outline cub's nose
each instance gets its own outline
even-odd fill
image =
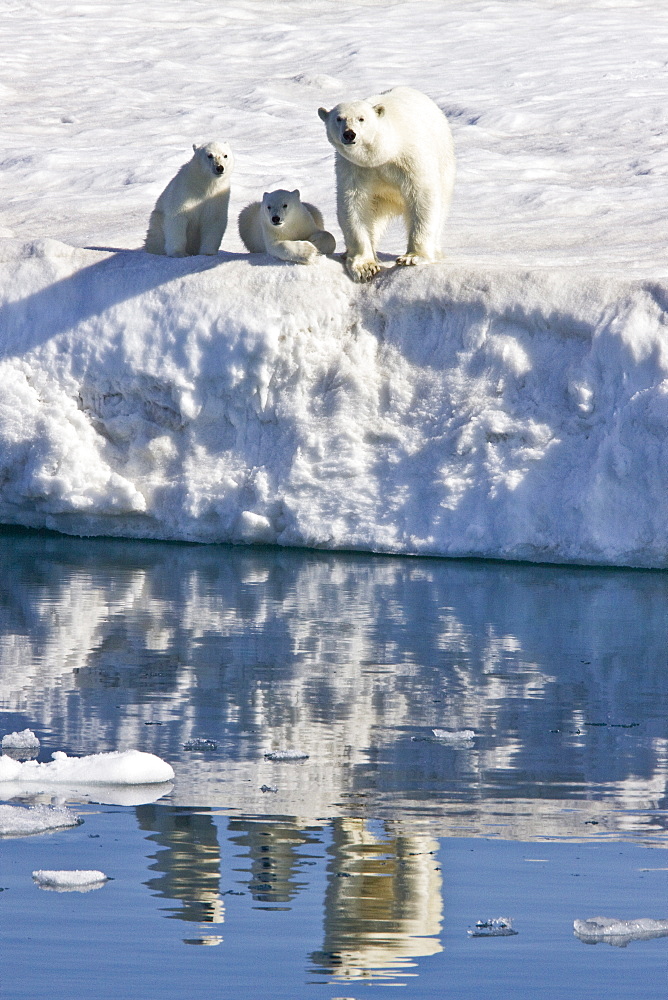
[[[348,143],[352,143],[356,137],[356,133],[351,129],[346,128],[343,133],[343,138],[344,142]]]
[[[216,167],[216,173],[219,174],[223,174],[225,169],[223,165],[221,164],[217,164]]]
[[[272,215],[271,220],[272,224],[277,225],[281,222],[280,216],[276,215]]]

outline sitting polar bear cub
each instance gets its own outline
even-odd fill
[[[322,215],[315,206],[301,201],[299,189],[290,192],[281,189],[264,195],[262,201],[250,204],[244,208],[240,214],[238,223],[240,235],[245,246],[252,253],[266,253],[285,261],[306,264],[313,262],[320,254],[332,254],[335,249],[335,238],[324,229]]]
[[[403,215],[408,233],[408,251],[397,259],[397,264],[410,265],[440,258],[440,234],[448,212],[455,175],[455,158],[450,128],[444,115],[432,100],[420,92],[408,87],[398,87],[377,96],[339,104],[330,111],[320,107],[319,116],[326,123],[328,139],[336,151],[338,219],[346,241],[346,270],[355,281],[367,281],[382,268],[376,256],[377,242],[390,217]]]
[[[150,218],[144,249],[150,253],[178,257],[187,255],[214,254],[218,252],[227,225],[230,190],[230,179],[234,164],[232,151],[227,143],[210,142],[201,146],[193,145],[194,154],[190,161],[183,165],[159,197]]]

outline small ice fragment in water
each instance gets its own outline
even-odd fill
[[[86,892],[100,887],[109,880],[109,876],[98,870],[37,870],[32,873],[33,879],[40,888],[62,892],[73,891]]]
[[[278,790],[277,786],[271,786],[263,784],[260,789],[262,793],[276,793]]]
[[[280,750],[265,753],[264,757],[269,760],[274,761],[291,761],[304,760],[309,758],[309,754],[296,750]]]
[[[26,728],[25,730],[4,735],[2,738],[2,748],[4,749],[8,747],[14,749],[30,749],[28,750],[38,749],[40,745],[39,739],[30,729]]]
[[[76,814],[66,807],[54,807],[46,805],[38,805],[28,808],[22,806],[0,805],[0,836],[15,837],[31,835],[78,826],[82,822]]]
[[[512,928],[512,919],[505,917],[500,917],[476,921],[474,928],[468,928],[467,934],[472,937],[512,936],[519,933]]]
[[[195,738],[184,743],[183,749],[187,751],[198,751],[217,750],[217,744],[214,740]]]
[[[647,918],[641,918],[633,920],[623,920],[598,916],[582,920],[574,920],[574,933],[583,943],[594,944],[602,941],[618,947],[624,947],[630,942],[636,940],[647,940],[658,937],[668,936],[668,920],[664,919],[658,920]]]
[[[469,729],[456,731],[449,731],[441,729],[432,729],[432,733],[437,739],[449,742],[459,742],[472,740],[475,736],[475,732]]]

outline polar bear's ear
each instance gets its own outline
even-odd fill
[[[324,107],[320,107],[318,110],[318,114],[321,119],[321,120],[326,121],[328,117],[329,113]]]
[[[193,147],[192,147],[194,152],[196,152],[198,147],[196,143],[193,143]]]
[[[374,107],[375,112],[378,117],[382,117],[385,113],[385,109],[384,105],[380,104]]]
[[[299,189],[295,189],[292,193],[291,191],[292,196],[296,198],[296,199],[300,199],[300,193]]]

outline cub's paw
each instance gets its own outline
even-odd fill
[[[428,258],[415,253],[407,253],[396,258],[396,264],[400,266],[413,266],[427,262]]]
[[[354,282],[366,282],[370,280],[381,270],[381,266],[377,260],[358,257],[352,258],[347,257],[345,263],[347,272]]]

